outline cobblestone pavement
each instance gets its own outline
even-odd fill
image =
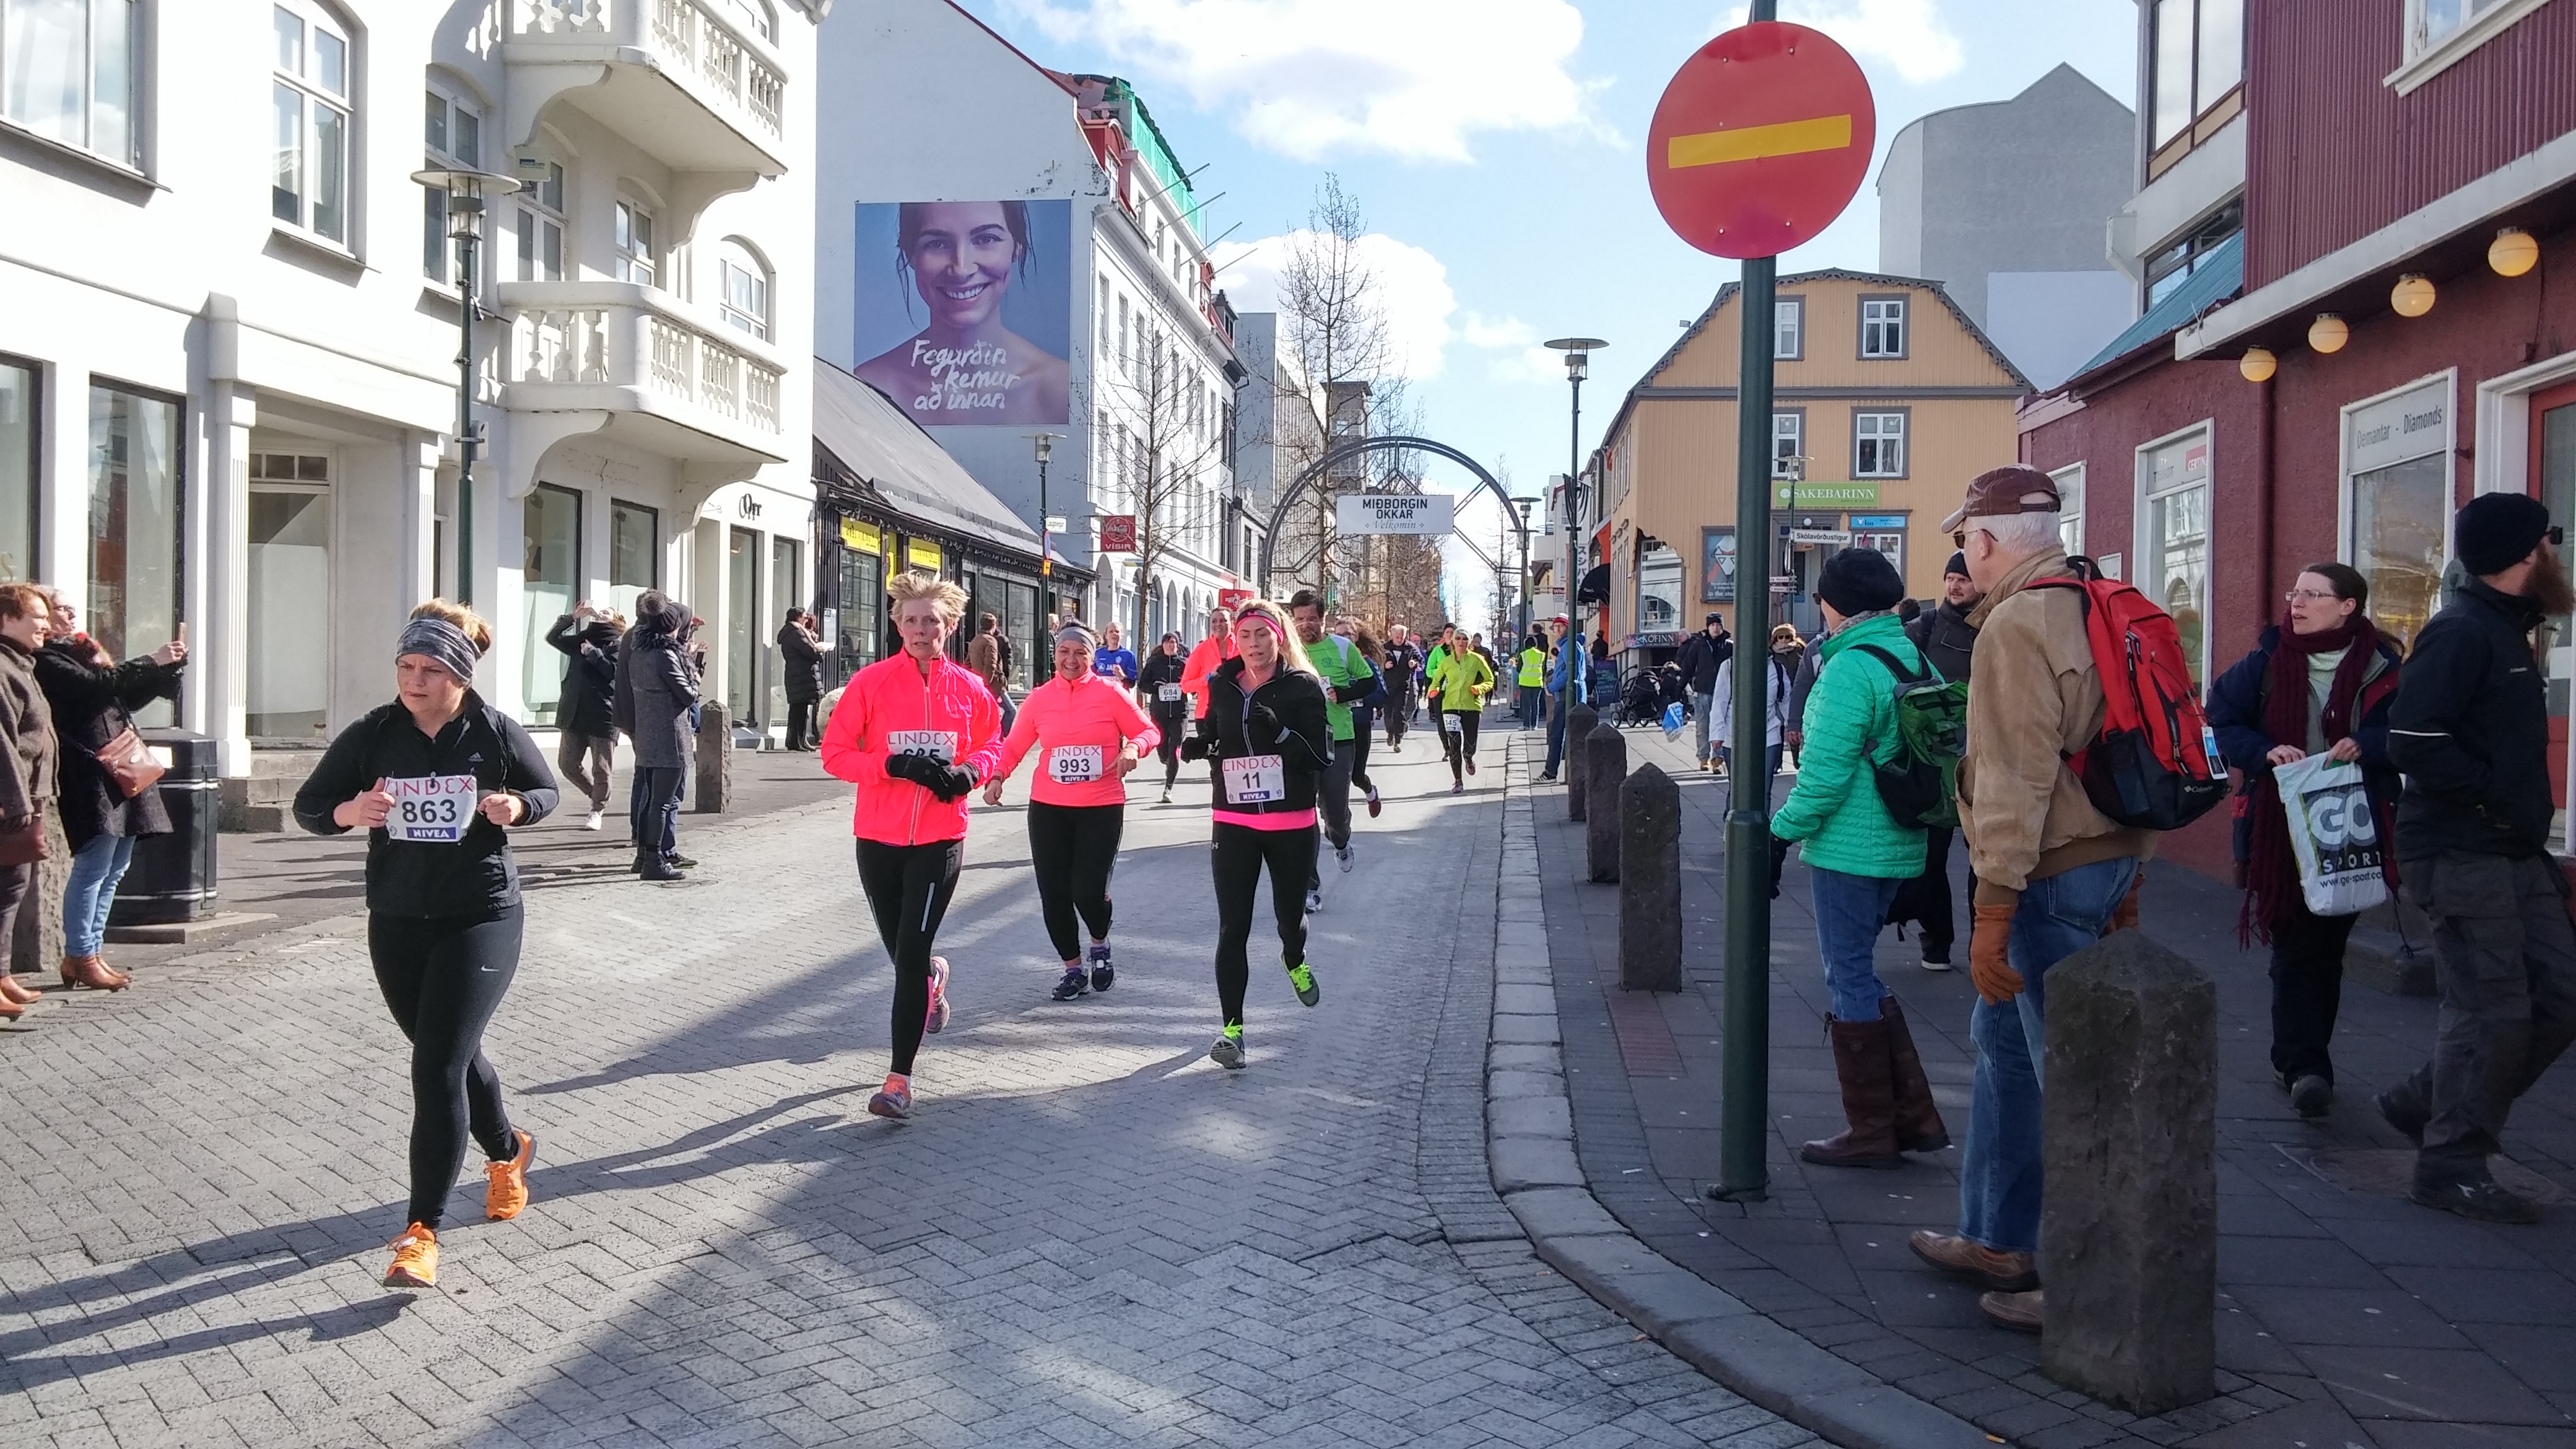
[[[1479,1106],[1495,926],[1500,784],[1453,800],[1420,742],[1377,770],[1392,800],[1314,923],[1323,1005],[1301,1011],[1257,936],[1248,1071],[1222,1074],[1201,1056],[1215,1025],[1203,810],[1133,806],[1119,880],[1121,977],[1110,995],[1055,1005],[1015,810],[977,811],[967,872],[942,945],[955,964],[956,1021],[924,1050],[914,1123],[874,1121],[861,1105],[881,1074],[889,975],[854,882],[843,804],[690,830],[683,845],[706,864],[686,885],[637,886],[614,848],[532,890],[526,963],[487,1044],[540,1148],[529,1211],[507,1225],[479,1221],[479,1172],[460,1187],[437,1292],[382,1290],[383,1242],[400,1227],[406,1098],[399,1040],[376,999],[357,917],[339,916],[153,967],[123,996],[59,996],[0,1038],[14,1142],[0,1196],[0,1442],[12,1445],[686,1444],[1035,1445],[1789,1445],[1815,1442],[1676,1361],[1539,1264],[1487,1186]]]

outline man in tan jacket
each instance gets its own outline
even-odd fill
[[[1980,996],[1970,1026],[1978,1052],[1962,1166],[1959,1234],[1914,1233],[1910,1245],[1925,1261],[1984,1282],[1983,1312],[2001,1325],[2037,1331],[2043,1302],[2035,1267],[2041,1212],[2041,1050],[2046,970],[2135,916],[2134,887],[2155,835],[2119,826],[2096,810],[2065,761],[2101,728],[2106,700],[2087,637],[2084,599],[2073,589],[2027,587],[2038,579],[2072,576],[2060,539],[2060,495],[2047,475],[2019,465],[1990,470],[1972,481],[1963,507],[1942,526],[1955,531],[1972,580],[1986,595],[1967,621],[1978,630],[1968,704],[1967,749],[1957,780],[1960,814],[1974,878],[1970,969]]]

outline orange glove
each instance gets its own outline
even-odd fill
[[[2131,887],[2121,903],[2113,911],[2106,934],[2121,930],[2138,928],[2140,920],[2140,898],[2144,877],[2144,867],[2142,862],[2137,870]]]
[[[1970,946],[1970,974],[1981,998],[1990,1005],[2000,1005],[2016,997],[2024,989],[2024,978],[2008,964],[2008,941],[2017,906],[1980,904],[1973,907],[1974,920]]]

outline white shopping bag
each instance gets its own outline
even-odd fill
[[[1678,702],[1666,704],[1661,717],[1661,726],[1668,740],[1679,738],[1686,725],[1686,717],[1683,705]]]
[[[2336,763],[2323,755],[2313,755],[2297,763],[2275,767],[2274,776],[2283,804],[2307,908],[2317,916],[2350,916],[2384,903],[2388,896],[2382,864],[2384,848],[2358,763]]]

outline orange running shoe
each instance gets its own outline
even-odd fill
[[[520,1149],[512,1159],[488,1161],[487,1166],[489,1177],[486,1200],[487,1221],[503,1221],[515,1217],[526,1205],[529,1197],[525,1174],[533,1156],[534,1140],[532,1133],[516,1131]]]
[[[435,1286],[438,1257],[436,1232],[422,1223],[415,1222],[407,1226],[406,1232],[389,1244],[395,1251],[395,1257],[382,1279],[383,1286],[391,1288],[430,1288]]]

